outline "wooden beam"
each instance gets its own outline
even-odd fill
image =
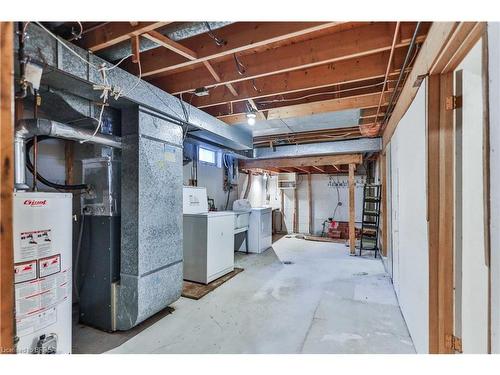
[[[132,62],[138,64],[140,63],[140,36],[136,35],[137,36],[132,36],[130,40],[131,42],[132,58]]]
[[[310,68],[319,65],[338,62],[343,60],[357,58],[372,54],[383,52],[391,49],[391,36],[394,32],[394,23],[378,22],[351,29],[331,33],[315,38],[283,46],[249,54],[242,57],[246,68],[244,75],[239,74],[235,68],[233,59],[213,63],[221,74],[221,80],[225,83],[233,83],[288,72],[294,70]],[[173,94],[190,91],[199,87],[212,87],[218,83],[206,75],[202,67],[198,68],[153,78],[152,83]],[[402,34],[414,33],[415,23],[402,23]],[[409,45],[409,40],[395,44],[395,48],[401,48]],[[421,35],[418,39],[419,43],[423,41],[426,35]],[[422,30],[422,34],[426,31]]]
[[[142,35],[146,38],[173,52],[186,58],[187,59],[192,61],[197,59],[197,53],[189,48],[186,47],[179,43],[156,31],[152,30]]]
[[[288,39],[323,30],[340,24],[343,22],[239,22],[219,29],[214,32],[218,37],[226,41],[225,45],[219,46],[206,34],[202,34],[183,40],[182,45],[198,54],[198,59],[187,61],[177,54],[167,50],[157,48],[143,52],[143,73],[144,77],[181,68],[205,61],[220,58]],[[124,63],[125,69],[134,67]]]
[[[313,208],[312,201],[312,188],[311,173],[308,173],[307,177],[308,179],[308,204],[309,224],[309,234],[312,235],[314,231],[313,215],[312,206]]]
[[[307,157],[289,158],[263,159],[239,159],[239,166],[241,169],[260,168],[265,169],[269,167],[282,169],[285,168],[304,167],[309,166],[322,166],[336,164],[336,165],[353,164],[362,164],[363,159],[361,154],[347,154],[343,155],[338,155],[316,156]]]
[[[69,140],[65,140],[65,166],[66,174],[65,183],[66,185],[70,185],[74,184],[74,141]]]
[[[355,255],[355,240],[356,242],[355,233],[355,180],[354,178],[355,164],[351,163],[349,166],[349,176],[348,180],[349,190],[349,247],[351,255]]]
[[[293,218],[293,231],[294,233],[298,233],[299,231],[299,214],[298,193],[298,189],[296,188],[294,189],[293,190],[294,199]]]
[[[453,255],[454,247],[453,241],[454,211],[454,179],[453,174],[454,150],[453,111],[445,108],[446,98],[453,95],[453,73],[449,73],[440,76],[440,111],[439,158],[439,244],[438,265],[439,269],[438,278],[438,289],[439,307],[438,318],[440,323],[439,328],[439,353],[451,353],[452,349],[447,347],[446,335],[453,335],[454,331],[454,301],[453,297],[454,277],[454,259]]]
[[[368,94],[360,96],[326,100],[327,101],[315,102],[271,109],[268,112],[267,119],[270,120],[312,115],[322,113],[351,109],[363,108],[377,106],[379,99],[379,94]],[[384,103],[387,104],[390,95],[386,93]]]
[[[14,276],[13,251],[13,193],[14,183],[13,178],[14,162],[13,148],[14,140],[14,94],[14,55],[14,22],[0,22],[0,228],[0,337],[0,348],[2,353],[14,353],[14,347]]]
[[[93,52],[98,51],[129,39],[133,36],[137,36],[156,29],[171,23],[172,22],[138,22],[134,25],[128,22],[110,22],[84,34],[79,42],[80,46]]]
[[[456,22],[434,22],[431,27],[425,41],[422,46],[411,71],[402,90],[400,95],[389,120],[383,132],[383,149],[387,146],[400,120],[406,112],[417,93],[419,86],[415,87],[415,83],[420,76],[428,75],[436,59],[451,35],[456,26]]]
[[[325,173],[325,170],[317,166],[310,166],[321,173]]]
[[[277,134],[265,136],[260,136],[254,137],[253,141],[254,145],[269,145],[270,141],[272,143],[279,141],[286,141],[290,143],[294,143],[304,141],[315,141],[321,139],[327,139],[332,140],[356,138],[362,137],[358,126],[356,126],[333,129],[320,130]]]
[[[448,40],[430,71],[429,74],[447,73],[455,69],[468,52],[475,44],[478,41],[485,29],[485,22],[460,22]]]
[[[427,88],[427,129],[426,133],[427,139],[427,154],[426,158],[427,176],[427,211],[428,233],[429,265],[429,353],[434,354],[439,353],[439,295],[438,291],[439,287],[439,225],[440,179],[439,154],[440,146],[439,142],[440,136],[440,79],[439,75],[429,76]]]
[[[199,108],[208,107],[229,102],[243,101],[277,95],[283,95],[306,90],[318,89],[343,84],[379,78],[383,79],[390,52],[385,51],[380,53],[362,57],[357,59],[345,60],[335,63],[317,66],[305,69],[291,71],[286,73],[269,76],[251,81],[243,81],[235,84],[238,93],[236,97],[225,91],[223,87],[216,87],[210,90],[210,95],[203,97],[195,98],[193,105]],[[401,66],[406,51],[401,49],[396,51],[394,58],[396,66]],[[378,87],[379,92],[382,87]]]

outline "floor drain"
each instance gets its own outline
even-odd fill
[[[295,264],[291,261],[283,261],[282,263],[285,265],[290,265]]]
[[[353,274],[353,276],[365,276],[369,274],[366,272],[361,272]]]

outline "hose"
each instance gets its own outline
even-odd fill
[[[36,179],[46,185],[55,189],[60,190],[86,190],[90,187],[85,184],[68,185],[62,184],[58,184],[50,181],[46,179],[37,172],[36,173]],[[29,171],[35,176],[34,167],[29,157],[30,150],[34,144],[33,137],[26,142],[26,165]],[[54,137],[46,136],[42,135],[37,137],[37,143],[44,140],[53,138]]]

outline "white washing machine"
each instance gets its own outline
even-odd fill
[[[183,243],[184,259],[183,263],[184,279],[187,280],[206,284],[234,270],[234,237],[235,215],[233,211],[217,211],[209,212],[207,199],[206,188],[200,187],[184,187],[183,194],[184,205],[183,212]]]
[[[250,209],[251,211],[249,222],[248,237],[248,251],[252,253],[261,253],[263,252],[272,246],[272,207],[260,207],[252,208],[249,201],[245,199],[234,201],[233,210],[237,211],[240,210],[246,210]],[[240,249],[240,251],[245,251],[244,249]]]

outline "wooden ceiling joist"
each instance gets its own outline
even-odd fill
[[[325,29],[340,24],[340,22],[240,22],[218,29],[215,33],[217,37],[226,41],[225,45],[219,46],[206,34],[202,34],[183,40],[182,45],[197,53],[198,59],[189,61],[168,49],[158,48],[143,52],[142,60],[143,77],[177,69],[210,60],[230,55],[269,44]],[[124,67],[134,69],[134,67],[125,62]]]
[[[197,54],[196,52],[169,38],[158,32],[153,30],[144,34],[143,36],[148,39],[173,52],[184,57],[189,60],[197,60]]]
[[[102,25],[89,32],[83,34],[82,38],[79,42],[80,46],[93,52],[98,51],[129,39],[133,36],[138,36],[169,24],[171,22],[138,22],[133,25],[129,22],[110,22]]]
[[[334,129],[309,131],[292,133],[285,133],[266,136],[260,136],[254,137],[254,147],[266,147],[270,144],[282,143],[293,144],[339,140],[352,139],[361,137],[359,126],[353,126],[351,127],[345,127]]]
[[[238,96],[233,96],[221,87],[217,87],[211,90],[210,95],[202,97],[198,97],[193,100],[193,105],[199,108],[203,108],[226,103],[277,95],[283,95],[296,92],[327,87],[334,85],[373,79],[384,77],[390,52],[387,51],[351,60],[344,60],[337,63],[322,65],[302,70],[293,71],[278,75],[270,76],[252,81],[245,81],[235,84]],[[406,53],[406,49],[398,49],[395,53],[395,65],[400,67]]]
[[[418,92],[419,86],[414,85],[418,77],[427,75],[432,69],[438,59],[443,48],[448,42],[457,26],[457,22],[434,22],[429,30],[427,38],[421,47],[412,69],[404,85],[400,95],[389,120],[383,132],[383,148],[386,147],[395,131],[397,125],[409,107]]]
[[[241,76],[234,66],[234,61],[230,59],[214,63],[214,66],[220,74],[221,81],[214,81],[201,67],[191,70],[171,74],[153,79],[152,83],[173,94],[190,91],[200,87],[212,87],[220,82],[227,83],[233,83],[245,80],[249,80],[300,69],[310,68],[315,66],[364,56],[389,50],[391,49],[391,34],[394,28],[394,23],[387,23],[383,22],[371,24],[348,30],[333,33],[312,39],[246,55],[240,58],[245,65],[245,74]],[[401,34],[407,34],[413,31],[416,23],[403,23]],[[409,39],[396,44],[396,48],[406,47],[409,43]],[[418,41],[423,41],[425,31],[423,29]]]
[[[363,160],[362,154],[347,154],[345,155],[338,155],[318,156],[291,158],[261,159],[257,159],[239,160],[239,167],[242,169],[246,169],[259,168],[263,169],[270,168],[277,168],[281,169],[286,168],[321,166],[330,165],[361,164]]]
[[[283,119],[287,118],[312,115],[320,113],[332,112],[341,110],[363,108],[377,106],[380,95],[376,93],[361,96],[342,98],[310,103],[272,109],[267,112],[267,120],[278,119]],[[389,98],[389,93],[384,94],[384,100],[383,104],[386,106]]]

